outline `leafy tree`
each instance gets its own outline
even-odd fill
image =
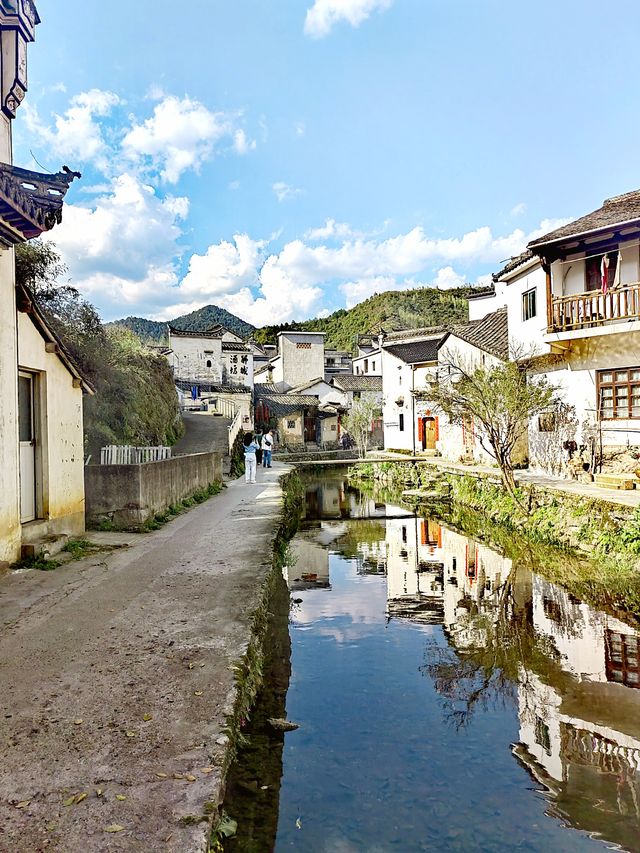
[[[86,378],[96,389],[96,395],[84,399],[85,451],[95,456],[105,444],[157,445],[174,443],[183,431],[173,378],[167,361],[146,348],[135,334],[125,329],[104,326],[96,310],[73,286],[58,281],[67,272],[54,246],[38,240],[16,247],[16,281],[30,289],[51,326],[58,335]]]
[[[373,421],[379,411],[379,407],[374,398],[365,395],[359,399],[355,399],[350,410],[342,419],[342,426],[354,439],[358,448],[359,456],[364,457],[366,453],[372,431]]]
[[[483,449],[495,459],[500,469],[502,483],[507,492],[517,500],[512,455],[517,445],[526,436],[530,418],[557,406],[556,389],[543,377],[527,377],[525,363],[514,361],[501,362],[495,366],[469,367],[455,356],[444,367],[447,376],[430,382],[424,396],[436,407],[445,413],[451,423],[463,425],[471,420],[479,427],[478,439]]]

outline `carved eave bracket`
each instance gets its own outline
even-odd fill
[[[81,173],[72,171],[65,166],[61,172],[52,175],[23,169],[8,164],[0,163],[0,246],[7,248],[32,239],[51,229],[62,221],[62,210],[64,198],[69,187],[73,180],[81,177]]]

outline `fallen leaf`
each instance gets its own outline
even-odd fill
[[[191,774],[189,774],[185,776],[185,779],[190,782],[192,782],[196,781],[197,777]]]
[[[82,725],[84,721],[83,719],[76,719],[73,721],[75,725]]]
[[[126,737],[131,738],[137,737],[136,736],[136,732],[132,731],[127,731],[126,733]]]
[[[112,824],[108,826],[107,826],[104,831],[108,833],[118,833],[124,831],[125,827],[122,826],[118,824]]]
[[[203,695],[203,691],[195,691],[194,694],[196,696],[201,696]]]
[[[144,714],[142,719],[146,722],[149,721],[150,721],[154,718],[153,717],[151,714],[147,713],[145,714]]]
[[[195,664],[191,662],[188,665],[188,669],[192,670],[194,668]]]
[[[126,800],[126,796],[121,794],[118,794],[115,796],[116,800],[122,801],[124,801]]]
[[[216,827],[216,832],[226,838],[233,837],[237,831],[237,821],[230,818],[224,811],[221,819]]]
[[[211,766],[207,766],[209,767],[200,768],[200,772],[204,774],[209,774],[213,772],[215,768]]]
[[[302,827],[302,822],[300,818],[297,818],[296,821],[296,827],[297,829],[301,829]]]
[[[157,771],[156,776],[162,779],[164,779],[168,777],[168,774],[162,772],[158,772]]]
[[[22,801],[18,803],[17,802],[16,808],[21,809],[23,809],[30,805],[30,800],[25,800],[27,801]]]
[[[201,663],[200,666],[200,668],[204,668],[205,667],[205,663]]]
[[[82,794],[77,795],[75,799],[75,803],[78,804],[87,798],[88,794],[86,792],[80,793]]]
[[[49,823],[45,827],[47,831],[53,831],[58,827],[58,823],[55,821],[53,821]]]
[[[183,774],[178,773],[174,773],[173,776],[173,778],[178,780],[182,780],[185,778]]]
[[[64,801],[63,804],[66,807],[73,805],[75,801],[75,795],[73,795],[73,796]]]
[[[99,788],[97,788],[96,791],[96,795],[97,797],[101,797],[103,794],[103,789]]]

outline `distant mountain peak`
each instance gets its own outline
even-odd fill
[[[127,328],[144,340],[156,343],[168,343],[168,332],[169,326],[186,331],[204,331],[212,327],[220,325],[245,339],[251,337],[256,330],[254,326],[224,309],[214,305],[208,305],[197,310],[170,320],[166,322],[160,322],[138,317],[128,317],[115,321],[107,325],[115,325]]]

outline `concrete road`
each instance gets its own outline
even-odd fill
[[[278,478],[285,466],[260,472],[257,486],[234,480],[226,490],[153,534],[140,534],[130,547],[64,566],[52,572],[22,571],[0,577],[0,846],[2,853],[49,851],[88,853],[95,851],[206,851],[207,823],[189,824],[189,817],[202,815],[206,802],[219,802],[225,748],[221,732],[236,695],[231,668],[247,648],[251,617],[260,600],[260,588],[271,566],[271,543],[282,501]]]

